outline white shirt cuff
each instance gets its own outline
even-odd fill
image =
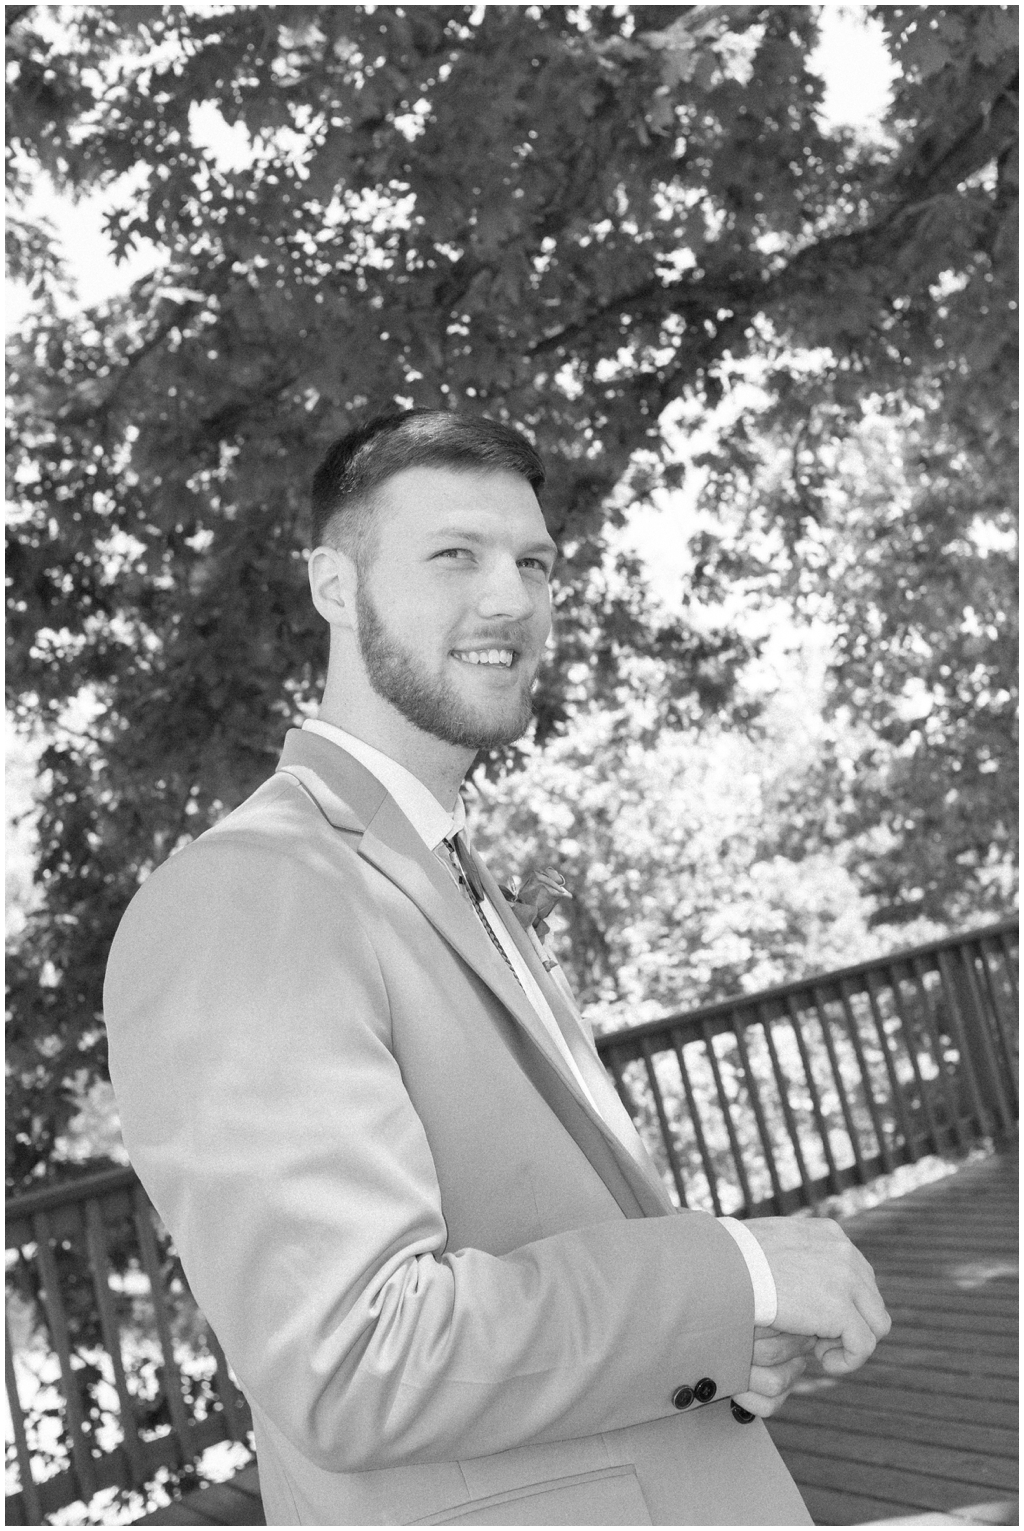
[[[754,1324],[760,1326],[767,1326],[773,1324],[777,1314],[777,1289],[770,1266],[762,1248],[756,1238],[742,1222],[732,1217],[720,1217],[716,1220],[732,1236],[745,1260],[753,1288],[754,1302]]]

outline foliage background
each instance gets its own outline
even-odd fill
[[[102,1116],[105,1066],[99,992],[108,944],[130,894],[152,867],[241,798],[272,768],[284,727],[314,705],[326,650],[302,591],[306,483],[321,450],[341,429],[397,402],[480,409],[524,426],[552,467],[546,513],[563,546],[557,646],[540,692],[535,738],[508,760],[483,762],[476,784],[494,857],[563,864],[577,892],[560,939],[584,1001],[603,1025],[834,964],[895,940],[993,917],[1012,899],[1016,304],[1016,12],[1008,6],[866,7],[895,68],[891,107],[873,136],[822,124],[817,6],[7,7],[9,268],[34,297],[10,349],[8,707],[40,755],[34,887],[9,958],[9,1182],[20,1186],[61,1169],[84,1099]],[[82,311],[32,193],[42,176],[67,196],[105,192],[115,248],[150,241],[160,262],[125,293]],[[682,483],[701,488],[681,584],[668,604],[649,587],[626,532],[637,507],[668,505]],[[800,633],[814,634],[806,665],[771,681],[772,632]],[[211,113],[240,148],[232,162],[209,146]]]

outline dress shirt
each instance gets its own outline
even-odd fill
[[[307,718],[302,727],[343,748],[379,780],[430,850],[436,852],[442,841],[460,832],[467,836],[465,805],[459,795],[452,811],[447,810],[420,779],[386,754],[333,724]],[[635,1137],[635,1131],[623,1110],[622,1121],[613,1120],[610,1112],[602,1111],[584,1080],[541,989],[486,894],[482,901],[483,914],[530,1002],[582,1092],[597,1113],[632,1152],[632,1145],[624,1139],[624,1128]],[[777,1291],[770,1267],[758,1241],[742,1223],[730,1216],[717,1219],[735,1240],[747,1266],[754,1293],[754,1322],[759,1325],[772,1324],[777,1312]]]

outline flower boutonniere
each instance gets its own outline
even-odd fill
[[[527,931],[534,930],[542,940],[548,933],[547,918],[560,900],[573,898],[560,873],[553,868],[544,868],[530,874],[522,883],[514,876],[501,890],[520,924]]]
[[[544,942],[550,931],[545,919],[560,900],[573,898],[560,872],[549,867],[530,873],[523,882],[513,877],[501,890],[509,904],[512,912],[529,937],[545,969],[554,980],[562,979],[560,986],[570,991],[555,957]]]
[[[545,920],[560,900],[573,898],[562,875],[554,868],[548,867],[532,873],[522,883],[514,877],[501,890],[513,913],[528,935],[546,972],[588,1037],[593,1043],[593,1032],[579,1010],[570,985],[557,960],[544,941],[550,930]]]

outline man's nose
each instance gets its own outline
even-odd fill
[[[530,616],[536,605],[536,596],[513,558],[501,558],[494,561],[487,570],[478,601],[478,610],[481,616],[520,619]]]

